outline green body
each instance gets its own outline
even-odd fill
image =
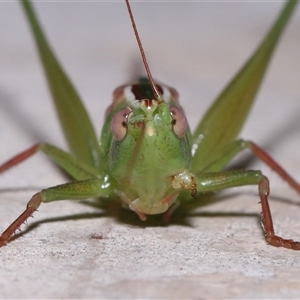
[[[34,35],[63,131],[69,146],[71,154],[48,144],[43,144],[38,147],[75,179],[75,181],[43,190],[31,200],[32,210],[36,209],[40,203],[68,199],[79,199],[103,197],[109,199],[121,199],[124,205],[133,210],[145,221],[145,214],[157,214],[165,212],[176,202],[186,199],[188,193],[180,193],[187,189],[195,199],[197,191],[202,192],[211,191],[243,185],[258,185],[264,178],[260,171],[233,171],[228,172],[221,171],[236,154],[249,146],[248,142],[236,139],[247,116],[280,36],[298,1],[288,1],[277,20],[265,38],[252,56],[215,101],[191,136],[184,116],[179,107],[176,90],[169,88],[170,95],[162,101],[155,99],[148,80],[142,79],[134,84],[137,97],[130,100],[124,92],[126,85],[115,90],[113,103],[108,108],[100,139],[96,136],[90,120],[83,105],[71,83],[57,61],[42,32],[29,1],[23,0],[22,3]],[[13,225],[2,237],[3,244],[15,230]],[[26,214],[30,215],[30,206]]]

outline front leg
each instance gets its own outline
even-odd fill
[[[42,202],[46,203],[49,202],[69,199],[76,200],[99,197],[106,197],[110,196],[113,192],[113,187],[107,176],[103,177],[104,178],[91,179],[83,181],[79,181],[68,183],[45,189],[37,193],[30,199],[24,212],[2,233],[0,237],[0,247],[7,245],[10,239],[16,231],[38,208]]]
[[[269,180],[259,171],[248,170],[250,171],[233,171],[213,173],[204,173],[198,175],[197,184],[197,188],[199,192],[215,191],[228,188],[246,185],[257,185],[261,201],[262,209],[262,217],[261,221],[265,234],[265,238],[268,243],[276,247],[284,247],[290,249],[296,250],[300,250],[300,242],[282,238],[276,235],[275,235],[270,208],[269,206],[268,197],[270,191],[269,184]]]

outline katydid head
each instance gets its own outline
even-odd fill
[[[181,108],[167,102],[143,98],[138,100],[135,96],[135,100],[119,102],[123,107],[114,113],[111,120],[111,127],[112,139],[109,158],[109,166],[111,175],[116,179],[118,187],[116,191],[121,197],[123,201],[131,208],[137,212],[144,214],[155,214],[165,212],[174,202],[179,192],[183,187],[179,184],[174,187],[174,179],[179,174],[190,169],[191,157],[191,153],[187,137],[188,127],[187,120]]]

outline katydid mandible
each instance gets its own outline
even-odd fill
[[[185,115],[179,104],[176,90],[153,80],[136,27],[128,0],[126,3],[147,76],[131,84],[119,86],[114,92],[113,101],[106,113],[106,120],[98,141],[82,102],[55,57],[42,31],[29,1],[23,0],[21,2],[33,33],[65,137],[68,143],[71,153],[66,152],[50,144],[36,144],[0,166],[1,173],[26,159],[38,151],[42,151],[54,161],[75,180],[72,182],[44,189],[32,196],[25,210],[0,236],[0,247],[5,246],[18,228],[37,210],[41,203],[70,199],[104,198],[120,200],[124,206],[135,212],[141,220],[146,220],[146,215],[163,214],[167,220],[180,202],[198,197],[200,193],[213,191],[245,185],[257,185],[262,208],[262,225],[267,243],[274,246],[300,250],[300,242],[287,239],[275,235],[268,201],[269,189],[269,180],[259,171],[250,170],[232,171],[222,171],[234,156],[245,149],[249,149],[259,158],[272,168],[300,194],[300,185],[262,149],[252,142],[236,138],[247,116],[277,43],[298,1],[287,1],[278,18],[258,48],[216,100],[205,115],[192,135]]]

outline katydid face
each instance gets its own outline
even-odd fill
[[[180,190],[183,186],[178,187],[174,183],[174,177],[183,172],[189,172],[191,165],[191,151],[187,136],[188,126],[186,118],[182,110],[173,104],[169,104],[164,101],[160,101],[153,99],[145,99],[140,94],[135,96],[135,100],[131,101],[128,107],[125,107],[116,112],[111,122],[111,130],[114,137],[110,149],[109,164],[110,174],[118,181],[116,192],[121,196],[122,200],[130,206],[134,210],[144,214],[155,214],[164,212],[174,203]],[[152,88],[146,83],[148,90]],[[144,82],[138,88],[145,86]],[[122,194],[119,193],[122,186]]]

